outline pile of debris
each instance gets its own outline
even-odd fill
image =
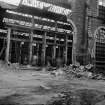
[[[10,71],[14,71],[19,69],[19,64],[17,63],[13,63],[2,61],[0,61],[0,70],[3,71],[9,70]]]
[[[90,64],[89,64],[85,66],[81,66],[73,65],[71,64],[70,66],[66,66],[61,68],[57,68],[50,72],[52,74],[50,75],[59,76],[59,75],[67,77],[67,79],[79,78],[79,79],[83,78],[81,79],[94,79],[101,80],[105,80],[105,76],[104,78],[103,74],[99,74],[98,72],[98,75],[95,71],[94,73],[95,69],[94,71],[94,65]]]
[[[65,71],[67,75],[68,78],[73,78],[71,77],[78,78],[92,78],[92,74],[94,73],[91,72],[94,66],[90,64],[89,65],[83,66],[71,65],[67,67],[65,67]]]

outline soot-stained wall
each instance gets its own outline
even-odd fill
[[[95,31],[98,27],[99,26],[97,20],[98,22],[97,18],[98,14],[98,0],[74,0],[70,1],[68,0],[69,3],[71,3],[72,15],[73,16],[67,18],[70,18],[74,23],[76,28],[76,32],[73,37],[73,63],[78,63],[82,65],[82,64],[84,65],[90,63],[88,62],[93,62],[93,61],[95,57],[95,37],[94,33]]]

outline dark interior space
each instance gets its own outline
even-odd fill
[[[0,58],[1,60],[5,60],[5,56],[6,46],[6,40],[5,39],[1,39],[0,37]]]

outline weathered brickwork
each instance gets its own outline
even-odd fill
[[[74,34],[73,41],[73,63],[74,63],[78,62],[82,64],[83,62],[83,56],[85,55],[84,52],[85,51],[87,51],[85,49],[86,45],[85,41],[86,43],[85,30],[84,31],[85,23],[85,17],[86,13],[85,0],[74,0],[71,5],[72,13],[72,15],[71,19],[72,19],[77,29],[77,32],[75,36]]]
[[[87,10],[88,22],[88,56],[86,57],[90,58],[89,61],[89,62],[94,63],[95,57],[95,49],[96,45],[95,34],[94,34],[96,29],[98,28],[98,19],[97,21],[98,13],[98,9],[99,11],[98,6],[98,0],[91,0],[89,4],[89,6]]]
[[[77,31],[78,32],[74,35],[73,40],[73,63],[75,63],[79,62],[81,64],[86,64],[90,62],[94,57],[95,59],[95,38],[94,33],[95,31],[98,27],[99,26],[97,20],[98,22],[97,18],[98,14],[98,0],[73,0],[71,3],[72,15],[71,19],[72,19],[76,27]]]

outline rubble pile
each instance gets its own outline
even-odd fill
[[[63,67],[50,67],[52,66],[44,68],[45,70],[43,71],[49,71],[50,74],[57,77],[64,77],[68,79],[78,78],[79,79],[92,79],[101,80],[105,80],[105,75],[101,74],[103,73],[100,74],[95,72],[94,67],[94,65],[90,64],[89,64],[85,66],[81,66],[70,64],[72,65],[66,66],[66,65]],[[2,61],[0,61],[0,71],[7,71],[5,70],[14,71],[18,71],[20,69],[20,65],[17,63],[13,63]],[[22,70],[26,70],[27,68],[30,69],[37,71],[43,70],[43,67],[41,70],[41,67],[36,68],[34,67],[28,67],[28,65],[26,69],[26,65],[25,68],[21,69]]]
[[[19,69],[19,64],[17,63],[12,63],[8,62],[8,63],[4,61],[0,61],[0,71],[5,71],[3,70],[7,71],[5,70],[14,71]]]
[[[92,79],[101,80],[105,80],[105,76],[102,75],[104,74],[98,74],[95,72],[94,71],[94,66],[91,64],[89,64],[85,66],[81,66],[73,65],[71,64],[70,66],[66,66],[62,68],[59,68],[51,72],[51,75],[57,76],[62,75],[64,76],[64,74],[66,78],[69,79],[77,78],[79,79],[83,78],[81,79]]]
[[[91,71],[93,69],[93,65],[90,64],[90,65],[86,65],[86,66],[76,66],[76,65],[70,65],[71,66],[65,67],[65,72],[66,72],[68,78],[71,78],[74,77],[74,78],[92,78],[92,72]],[[73,76],[72,75],[73,75]],[[71,77],[72,76],[72,77]]]

